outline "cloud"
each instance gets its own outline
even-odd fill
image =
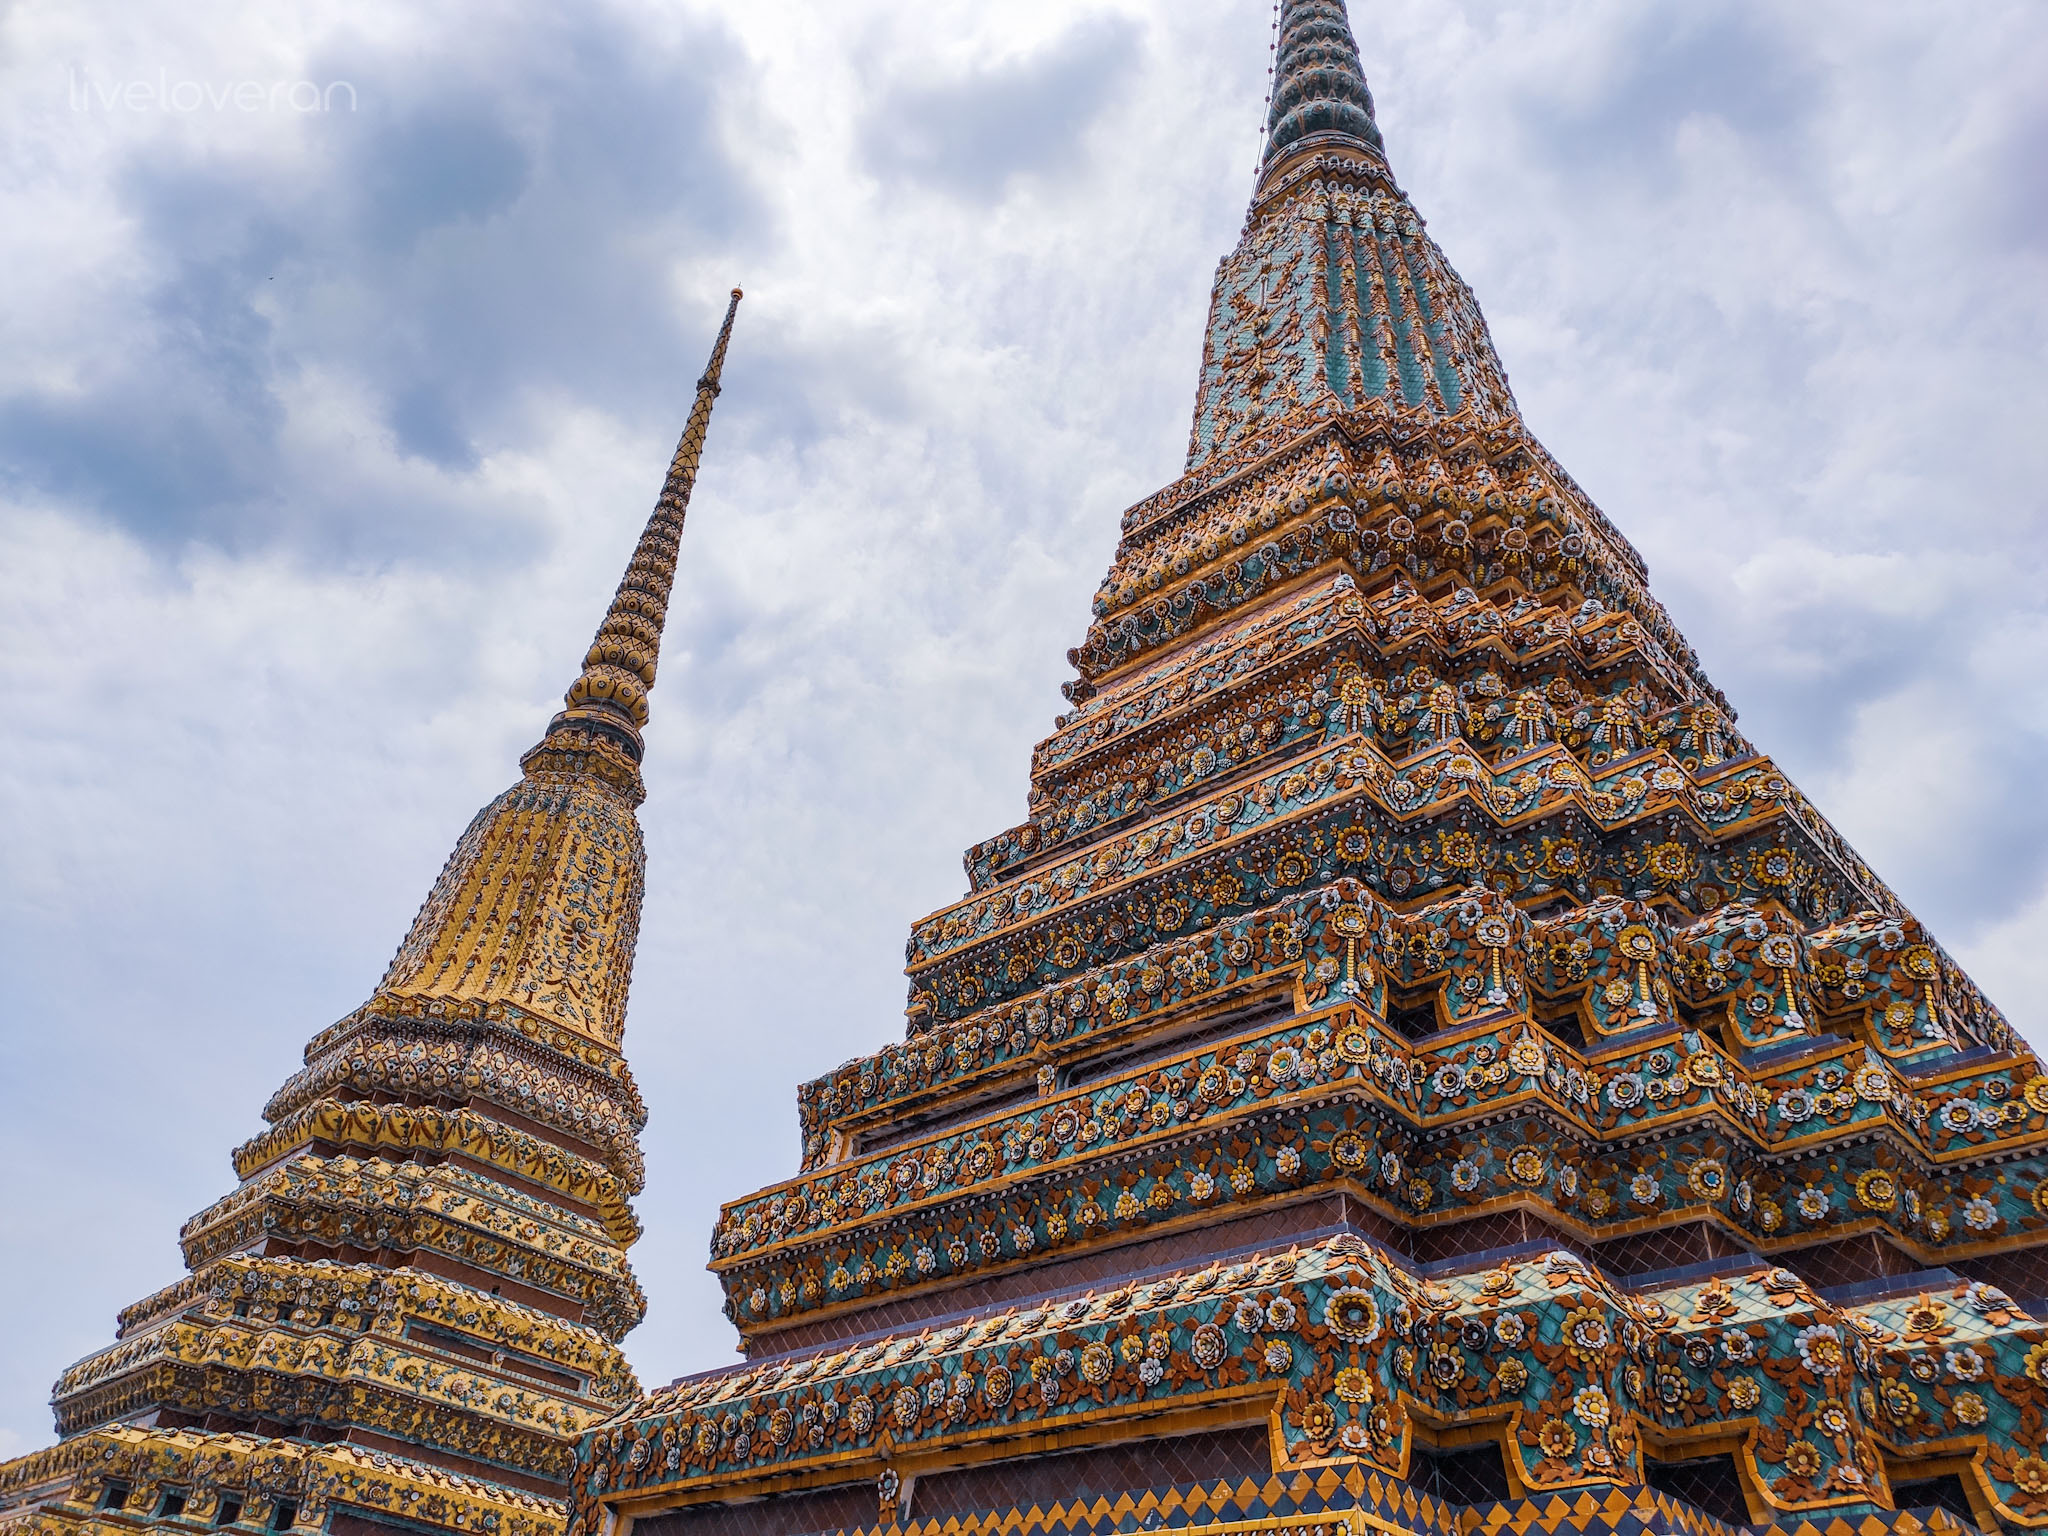
[[[1103,17],[1079,23],[1025,56],[975,66],[939,79],[901,79],[885,87],[863,117],[861,143],[866,161],[879,175],[927,184],[977,202],[994,202],[1019,175],[1052,176],[1076,166],[1083,136],[1103,112],[1115,87],[1128,83],[1138,48],[1138,29],[1125,18]]]
[[[2048,254],[2048,109],[2034,103],[1998,127],[1999,141],[1993,154],[1987,157],[1989,174],[1984,177],[1987,226],[2023,252],[2036,258]]]
[[[490,449],[529,435],[536,386],[637,414],[668,376],[684,327],[668,278],[677,260],[766,237],[758,201],[736,174],[713,121],[714,99],[732,44],[711,19],[663,45],[641,37],[626,16],[598,10],[571,25],[537,17],[521,28],[478,35],[456,17],[401,51],[340,30],[306,47],[305,78],[327,83],[331,109],[281,125],[294,143],[242,121],[234,137],[157,133],[109,154],[89,190],[134,231],[114,308],[69,338],[76,356],[60,381],[31,375],[0,382],[0,455],[19,494],[60,496],[169,551],[192,539],[244,551],[284,544],[323,558],[454,554],[495,534],[458,511],[459,495],[397,513],[349,494],[349,467],[298,460],[291,405],[325,397],[302,389],[307,370],[359,397],[391,447],[460,481]]]
[[[1655,9],[1616,14],[1590,40],[1594,46],[1550,59],[1540,77],[1524,77],[1524,110],[1557,160],[1571,162],[1577,175],[1622,173],[1637,181],[1653,181],[1668,172],[1689,126],[1710,119],[1753,141],[1780,147],[1802,134],[1820,109],[1818,61],[1812,56],[1813,36],[1768,5],[1745,4],[1704,11]],[[1545,29],[1554,44],[1589,38],[1568,26]]]
[[[228,1153],[311,1034],[366,996],[453,841],[555,708],[655,493],[728,286],[748,288],[691,520],[648,742],[650,881],[627,1043],[653,1111],[639,1269],[653,1309],[627,1346],[649,1381],[727,1359],[732,1341],[702,1261],[717,1203],[794,1169],[796,1081],[900,1032],[908,924],[961,892],[959,850],[1022,816],[1029,746],[1048,729],[1122,510],[1179,470],[1213,265],[1234,241],[1258,147],[1266,17],[1240,0],[937,0],[913,13],[880,0],[538,6],[76,7],[35,0],[12,8],[0,71],[0,325],[0,708],[0,1137],[0,1165],[17,1174],[0,1217],[0,1309],[37,1327],[0,1361],[0,1423],[40,1443],[55,1370],[110,1337],[113,1311],[178,1277],[177,1224],[229,1187]],[[2042,1029],[2022,942],[2048,885],[2048,827],[2036,811],[2048,533],[2040,368],[2048,301],[2024,190],[2048,20],[2021,0],[1995,0],[1970,29],[1929,3],[1650,15],[1622,2],[1384,0],[1354,17],[1394,165],[1485,309],[1533,427],[1650,557],[1653,580],[1744,721],[2025,1028]],[[324,114],[73,110],[70,79],[151,80],[348,80],[356,107]]]
[[[2007,901],[2002,918],[1972,934],[1968,942],[1958,948],[1957,957],[1974,979],[1994,997],[2013,998],[2027,995],[2036,986],[2043,928],[2048,928],[2048,886],[2022,897],[2023,905]],[[2032,1036],[2038,1044],[2042,1032],[2037,1028]]]

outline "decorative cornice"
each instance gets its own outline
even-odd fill
[[[238,1148],[234,1155],[235,1171],[245,1179],[296,1151],[315,1146],[376,1152],[453,1153],[534,1184],[595,1210],[615,1242],[628,1247],[640,1237],[640,1225],[626,1203],[626,1190],[609,1170],[541,1138],[511,1128],[473,1111],[328,1100],[309,1105]]]
[[[314,1529],[336,1508],[359,1509],[420,1525],[487,1536],[562,1536],[567,1510],[566,1502],[437,1468],[408,1458],[343,1444],[317,1445],[251,1436],[119,1427],[93,1431],[0,1465],[0,1531],[10,1536],[105,1536],[144,1528],[201,1531],[217,1525],[224,1501],[242,1506],[241,1530],[269,1528],[288,1510],[300,1525]],[[157,1508],[167,1490],[183,1499],[181,1516],[161,1518]],[[122,1491],[120,1506],[109,1509],[109,1488]],[[3,1506],[20,1498],[33,1500],[11,1510]]]
[[[1731,1261],[1718,1272],[1628,1291],[1568,1252],[1506,1257],[1487,1268],[1431,1279],[1353,1235],[1310,1246],[962,1320],[914,1333],[693,1378],[652,1394],[631,1417],[586,1437],[579,1454],[578,1528],[593,1530],[604,1506],[674,1507],[780,1485],[811,1468],[841,1482],[902,1467],[961,1465],[1026,1436],[1113,1441],[1144,1433],[1143,1422],[1229,1400],[1269,1423],[1275,1469],[1361,1466],[1401,1477],[1408,1471],[1418,1419],[1500,1444],[1515,1487],[1538,1493],[1642,1484],[1644,1445],[1734,1425],[1744,1486],[1769,1512],[1858,1515],[1890,1507],[1884,1459],[1923,1446],[1964,1449],[1979,1489],[2003,1519],[2048,1525],[2048,1472],[2037,1452],[2048,1357],[2043,1327],[1993,1286],[1952,1284],[1845,1307],[1763,1260]]]

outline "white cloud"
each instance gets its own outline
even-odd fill
[[[2022,907],[2003,920],[1980,929],[1956,949],[1956,958],[1992,997],[2014,999],[2030,996],[2039,986],[2037,966],[2041,956],[2044,935],[2048,935],[2048,886],[2044,886]],[[2028,1016],[2029,1037],[2038,1051],[2048,1047],[2048,1032],[2038,1015]]]
[[[909,921],[960,892],[959,850],[1022,816],[1028,747],[1048,727],[1122,508],[1178,471],[1211,271],[1234,237],[1255,158],[1267,18],[1238,0],[1012,3],[755,0],[553,13],[387,5],[72,7],[42,0],[9,10],[0,66],[0,318],[13,342],[0,366],[0,815],[0,1164],[22,1176],[0,1220],[0,1308],[40,1324],[0,1361],[0,1421],[39,1431],[56,1368],[109,1338],[114,1309],[177,1277],[176,1225],[227,1188],[227,1153],[311,1033],[365,996],[462,824],[506,782],[567,681],[657,484],[726,286],[748,286],[692,524],[649,739],[651,885],[627,1044],[654,1111],[639,1268],[654,1305],[628,1347],[650,1380],[717,1361],[731,1346],[702,1257],[716,1205],[794,1167],[794,1082],[898,1032]],[[1745,720],[2024,1024],[2024,926],[2048,877],[2048,820],[2032,811],[2041,629],[2043,232],[2010,179],[2048,49],[2048,17],[2013,0],[1959,29],[1940,6],[1735,6],[1709,22],[1627,5],[1380,0],[1355,17],[1394,165],[1485,307],[1532,425],[1651,557],[1654,579]],[[110,79],[346,73],[365,94],[353,119],[72,112],[64,92],[73,65]],[[994,78],[1008,91],[965,159],[876,158],[867,126]]]

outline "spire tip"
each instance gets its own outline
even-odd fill
[[[1262,160],[1261,187],[1297,147],[1329,142],[1364,154],[1384,167],[1384,146],[1343,0],[1282,0],[1276,8],[1276,36],[1266,130],[1267,146]]]
[[[720,376],[741,290],[734,286],[726,312],[662,490],[612,604],[587,653],[581,672],[564,697],[565,709],[551,721],[548,734],[593,732],[613,739],[637,764],[642,750],[640,729],[648,719],[647,694],[655,679],[660,641],[675,573],[677,549],[714,402],[720,391]]]

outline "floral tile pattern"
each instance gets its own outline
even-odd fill
[[[581,1440],[572,1523],[593,1536],[626,1517],[668,1536],[1085,1531],[1726,1533],[1734,1523],[1814,1536],[2048,1525],[2048,1077],[1993,1004],[1755,742],[1654,595],[1641,556],[1526,429],[1478,307],[1394,179],[1341,0],[1280,0],[1267,155],[1240,242],[1217,273],[1184,475],[1127,512],[1052,732],[1033,753],[1026,819],[968,848],[962,899],[912,924],[904,1037],[799,1087],[803,1156],[794,1176],[723,1207],[710,1255],[748,1362],[658,1389]]]

